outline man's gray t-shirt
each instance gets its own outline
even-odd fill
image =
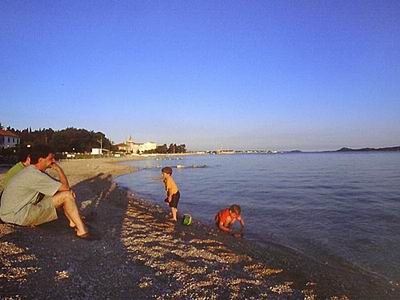
[[[14,223],[15,224],[24,225],[30,211],[30,207],[39,203],[43,196],[52,196],[57,192],[61,185],[61,182],[55,180],[45,173],[31,165],[22,170],[11,179],[4,190],[1,198],[0,217],[4,222]]]

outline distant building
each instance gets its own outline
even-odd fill
[[[102,155],[103,153],[102,149],[103,150],[104,149],[98,148],[92,148],[91,154],[94,155]]]
[[[100,155],[107,154],[111,151],[110,150],[103,148],[92,148],[91,154],[94,155]]]
[[[20,144],[20,140],[19,136],[12,132],[0,129],[0,148],[5,148],[14,147],[19,144]]]
[[[137,144],[139,145],[138,150],[141,153],[145,151],[154,150],[157,148],[157,144],[153,142],[146,142],[142,144]]]
[[[129,137],[125,144],[127,145],[127,151],[128,153],[132,153],[134,154],[138,153],[139,148],[139,144],[136,144],[130,135]]]
[[[226,149],[218,149],[220,150],[216,150],[216,154],[234,154],[235,152],[234,150]]]
[[[143,151],[153,150],[157,148],[157,144],[153,142],[137,143],[135,143],[131,136],[125,141],[127,142],[123,143],[122,143],[114,145],[116,147],[118,151],[135,154],[145,152]]]
[[[120,144],[115,144],[114,146],[117,150],[118,151],[124,152],[128,152],[128,145],[124,143],[118,143]]]

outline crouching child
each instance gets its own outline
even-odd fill
[[[228,208],[223,209],[218,212],[215,217],[216,226],[222,231],[226,233],[228,233],[236,237],[240,237],[243,236],[244,225],[244,221],[241,217],[241,208],[239,205],[233,204],[235,205],[232,205]],[[233,225],[236,221],[239,221],[241,226],[240,231],[234,231],[232,227]]]

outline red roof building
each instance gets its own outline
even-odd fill
[[[18,135],[12,132],[6,130],[0,129],[0,148],[5,148],[14,147],[18,144],[20,143],[20,139]]]

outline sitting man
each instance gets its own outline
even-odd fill
[[[71,190],[67,179],[61,167],[55,162],[54,153],[51,148],[45,145],[33,146],[31,153],[31,165],[18,172],[8,183],[1,198],[0,215],[1,220],[7,223],[11,223],[23,226],[33,226],[42,224],[57,219],[57,215],[56,208],[62,207],[67,218],[68,218],[70,227],[75,228],[77,236],[81,238],[90,238],[90,235],[79,214],[75,199],[75,195]],[[44,171],[49,168],[55,170],[58,175],[59,181],[52,178]]]
[[[215,221],[217,226],[220,230],[224,232],[229,233],[236,237],[240,237],[243,235],[244,223],[243,219],[241,217],[241,207],[238,205],[234,204],[227,208],[220,210],[215,217]],[[232,229],[232,225],[236,222],[234,221],[239,221],[241,226],[240,232],[236,232]]]

